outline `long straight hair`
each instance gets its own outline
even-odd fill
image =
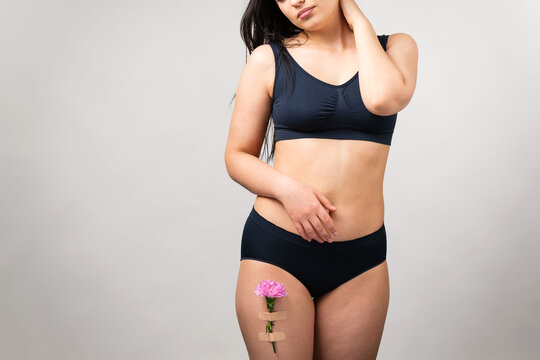
[[[277,44],[279,49],[279,54],[282,58],[285,66],[287,76],[292,80],[292,87],[294,87],[293,65],[288,52],[284,50],[283,40],[303,32],[303,30],[291,23],[289,19],[281,12],[275,0],[250,0],[241,19],[240,28],[240,35],[250,55],[254,49],[263,44],[273,42]],[[271,114],[263,143],[263,150],[262,154],[267,153],[265,161],[268,163],[274,156],[275,152],[275,132],[273,128],[273,117]],[[268,144],[271,137],[271,149],[268,154]],[[232,103],[236,95],[236,92],[231,100]]]

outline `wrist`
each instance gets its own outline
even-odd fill
[[[286,174],[280,173],[279,177],[277,179],[275,186],[275,197],[278,201],[282,202],[285,197],[287,193],[291,183],[294,179]]]

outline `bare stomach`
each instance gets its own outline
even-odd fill
[[[338,209],[329,213],[340,235],[333,237],[334,241],[347,241],[373,233],[383,225],[384,216],[383,180],[390,146],[367,141],[306,138],[285,140],[276,142],[274,168],[321,191]],[[295,226],[281,202],[274,198],[257,196],[254,203],[255,210],[270,222],[288,231],[298,234]]]

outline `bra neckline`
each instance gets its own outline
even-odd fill
[[[358,77],[359,73],[359,71],[358,71],[348,80],[341,84],[336,85],[323,81],[316,77],[311,74],[307,71],[301,66],[300,66],[285,46],[283,47],[297,68],[298,68],[305,74],[309,77],[313,79],[323,85],[333,88],[341,88],[346,86],[352,82]]]

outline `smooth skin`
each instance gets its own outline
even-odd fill
[[[383,181],[389,149],[388,145],[366,141],[306,138],[285,140],[276,143],[274,167],[258,159],[271,111],[275,70],[273,53],[269,45],[264,43],[253,51],[240,77],[225,153],[226,168],[231,178],[256,195],[254,207],[262,216],[278,226],[300,235],[307,241],[346,241],[374,232],[382,225],[384,218]],[[265,330],[265,322],[258,319],[257,313],[266,309],[264,300],[253,293],[258,282],[269,279],[283,282],[289,295],[277,300],[275,311],[287,311],[288,319],[275,322],[274,331],[286,332],[286,340],[276,342],[277,358],[305,360],[359,360],[376,359],[383,332],[389,301],[389,275],[386,261],[345,283],[314,301],[303,284],[290,273],[274,265],[255,260],[241,260],[236,291],[236,310],[240,328],[251,360],[275,359],[271,344],[258,339],[258,333]],[[414,39],[404,32],[389,35],[386,52],[382,49],[373,28],[354,0],[281,0],[276,2],[283,13],[289,20],[309,34],[309,41],[301,34],[286,41],[290,53],[305,70],[322,81],[336,85],[344,83],[358,71],[362,99],[369,111],[378,115],[393,114],[403,109],[411,99],[416,85],[418,52]],[[315,5],[309,18],[299,20],[297,11]]]

